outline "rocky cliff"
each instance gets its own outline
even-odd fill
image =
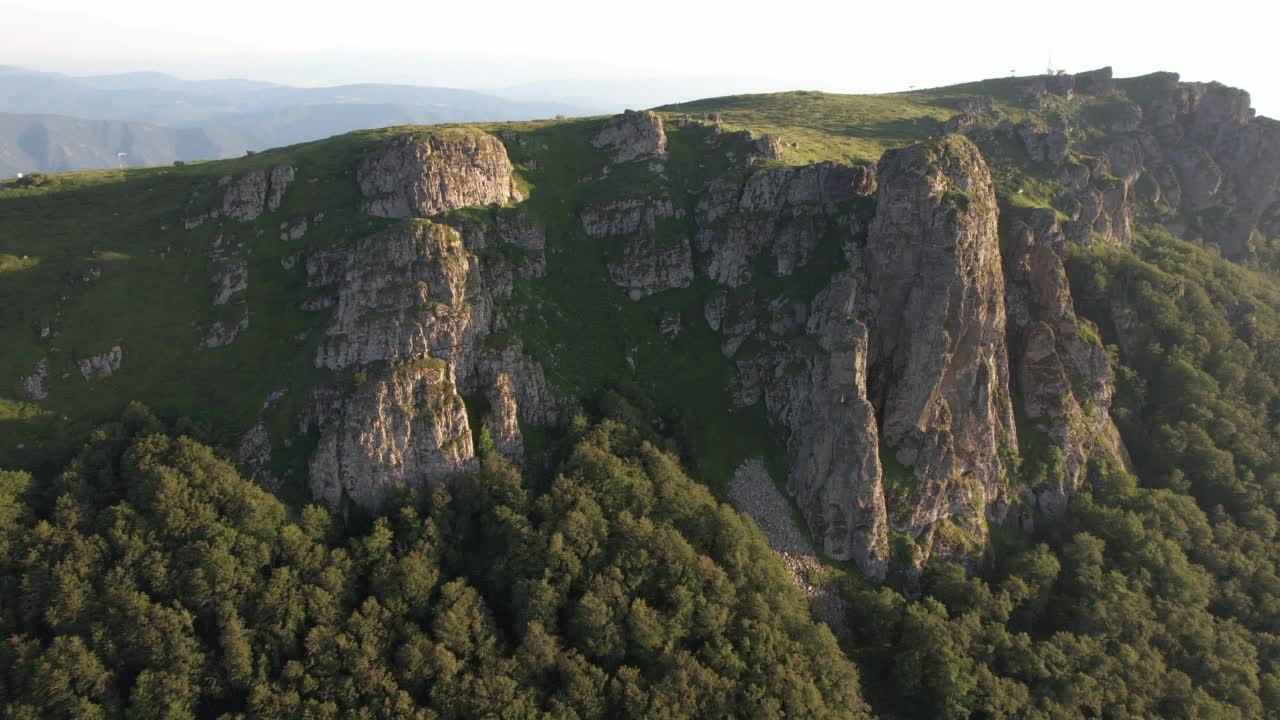
[[[400,487],[420,488],[465,477],[480,452],[495,451],[517,463],[539,457],[567,407],[593,407],[606,389],[635,401],[632,415],[680,441],[693,468],[715,488],[753,457],[790,497],[820,551],[877,579],[917,568],[931,556],[974,564],[984,556],[990,523],[1033,523],[1061,512],[1099,464],[1128,461],[1109,413],[1116,380],[1098,329],[1078,315],[1064,267],[1081,246],[1141,244],[1156,224],[1243,262],[1261,263],[1280,246],[1280,124],[1252,114],[1247,93],[1215,84],[1183,83],[1172,73],[1116,80],[1106,68],[1088,73],[1007,79],[868,100],[812,92],[720,99],[602,119],[373,131],[222,163],[136,171],[115,195],[90,181],[77,192],[6,186],[4,193],[33,194],[24,210],[54,228],[37,242],[11,212],[0,220],[7,327],[19,327],[0,366],[20,406],[7,428],[32,432],[0,448],[0,460],[73,433],[82,413],[139,399],[218,426],[247,469],[271,488],[308,489],[322,501],[378,509]],[[1120,355],[1134,351],[1131,310],[1113,306]],[[80,206],[119,207],[87,236]],[[183,400],[167,388],[214,387],[218,392]]]
[[[494,441],[494,449],[518,464],[522,460],[520,418],[543,425],[555,418],[555,402],[538,365],[524,357],[518,344],[498,350],[482,347],[482,339],[504,327],[495,303],[511,293],[515,276],[538,277],[545,264],[542,232],[517,212],[496,211],[486,219],[458,219],[452,224],[408,219],[345,247],[309,254],[305,263],[308,286],[318,291],[304,304],[310,310],[327,312],[329,320],[314,360],[317,368],[352,372],[356,388],[350,393],[334,387],[317,389],[312,428],[320,432],[320,442],[309,462],[312,494],[335,506],[346,499],[368,509],[378,509],[398,487],[420,488],[462,475],[474,460],[476,443],[463,394],[485,397],[487,408],[480,420]],[[368,214],[389,217],[435,215],[461,207],[506,202],[514,198],[512,168],[502,145],[489,135],[403,136],[375,150],[360,164],[359,181]]]
[[[872,299],[872,397],[878,408],[884,445],[911,474],[911,487],[903,489],[903,502],[893,509],[893,520],[914,536],[933,529],[934,524],[957,515],[1001,517],[1008,491],[1001,460],[1001,448],[1016,448],[1005,337],[1004,283],[997,231],[998,212],[990,175],[977,147],[957,134],[938,142],[886,153],[877,170],[879,189],[866,249]]]

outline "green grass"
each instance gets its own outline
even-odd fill
[[[879,453],[886,499],[891,505],[905,503],[910,497],[915,488],[915,479],[913,471],[898,460],[896,452],[892,449],[882,437],[880,442]]]
[[[266,417],[274,438],[293,438],[307,388],[325,374],[311,364],[324,313],[304,313],[299,306],[306,293],[303,266],[283,270],[280,260],[289,254],[348,241],[384,224],[359,215],[351,166],[380,133],[368,133],[273,151],[238,160],[180,166],[51,175],[40,186],[0,185],[0,247],[0,336],[7,340],[0,358],[0,402],[17,403],[19,382],[43,357],[49,363],[48,397],[38,403],[49,416],[38,423],[6,413],[0,420],[0,434],[22,442],[0,444],[0,466],[48,468],[57,464],[92,426],[119,414],[128,402],[140,399],[168,418],[193,418],[213,432],[212,440],[233,448],[237,434],[252,425],[265,397],[278,389],[288,391]],[[191,199],[217,195],[217,178],[286,163],[299,172],[278,213],[266,213],[256,222],[182,228],[183,213]],[[199,346],[206,326],[216,318],[239,319],[239,307],[213,308],[208,261],[214,238],[221,231],[226,245],[242,242],[248,262],[250,326],[231,346],[207,351]],[[122,367],[113,377],[88,383],[80,375],[75,361],[117,346],[124,348]],[[313,224],[304,241],[290,244],[278,240],[280,222],[325,211],[324,223]],[[280,454],[281,471],[300,471],[305,441]]]
[[[669,120],[667,124],[685,114],[718,113],[726,130],[749,129],[756,132],[777,134],[785,144],[783,162],[792,165],[831,159],[872,164],[886,149],[910,144],[938,133],[938,124],[957,112],[947,107],[940,97],[921,94],[876,95],[872,96],[839,95],[816,92],[788,92],[768,95],[743,95],[709,99],[657,108]]]

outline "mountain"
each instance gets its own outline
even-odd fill
[[[139,123],[116,121],[93,121],[54,115],[27,115],[0,113],[0,137],[10,139],[0,145],[0,176],[9,177],[31,171],[60,172],[114,167],[121,163],[144,166],[242,155],[252,144],[235,130],[174,129]]]
[[[0,167],[0,172],[9,177],[19,172],[51,172],[115,167],[117,152],[128,152],[130,165],[240,156],[245,149],[262,149],[319,139],[361,128],[404,124],[520,120],[589,114],[584,108],[562,103],[512,100],[464,90],[404,85],[359,84],[324,88],[299,88],[245,80],[186,81],[163,74],[146,72],[80,78],[3,66],[0,70],[0,114],[6,114],[0,149],[10,167]],[[129,138],[140,134],[154,138],[145,152],[131,153]],[[42,133],[51,135],[49,156],[21,145],[41,145]],[[55,121],[49,115],[66,116]]]
[[[1253,113],[1246,91],[1166,73],[1117,80],[1107,68],[1087,73],[1000,79],[907,93],[863,97],[806,92],[721,97],[601,118],[380,128],[207,164],[23,177],[0,188],[0,450],[0,512],[17,519],[1,548],[0,629],[15,676],[0,688],[2,702],[33,718],[78,705],[143,715],[155,703],[212,716],[385,709],[387,716],[557,713],[566,716],[860,716],[927,717],[1276,716],[1280,684],[1280,123]],[[131,632],[145,615],[173,629],[152,639]],[[795,589],[807,594],[812,619],[794,616]]]

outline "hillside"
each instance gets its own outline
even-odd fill
[[[753,516],[777,551],[781,528],[812,546],[767,562],[788,566],[863,677],[860,693],[876,712],[908,717],[1271,716],[1280,704],[1280,537],[1280,123],[1253,115],[1247,92],[1163,74],[1117,81],[1108,69],[1083,74],[1002,79],[882,97],[799,93],[719,98],[604,118],[382,128],[213,163],[28,177],[0,187],[0,467],[32,473],[30,514],[52,517],[57,501],[39,494],[64,467],[95,461],[95,429],[142,401],[171,430],[212,446],[295,512],[311,501],[331,509],[351,541],[415,490],[465,493],[498,457],[523,469],[522,489],[542,493],[570,459],[606,506],[626,499],[631,515],[600,518],[600,531],[648,511],[635,437],[669,448],[691,476]],[[610,688],[628,678],[629,646],[608,633],[625,625],[620,596],[587,609],[599,636],[561,615],[569,643],[593,659]],[[730,565],[743,539],[682,525],[687,540]],[[596,430],[600,451],[579,448],[589,416],[641,434],[615,446]],[[477,584],[486,603],[511,590],[457,557],[447,574]],[[502,652],[520,642],[520,602],[501,600]],[[262,683],[286,682],[286,652],[260,645]],[[530,543],[521,509],[492,520]],[[730,660],[697,656],[735,683],[748,683]],[[747,505],[777,491],[783,513]],[[667,639],[684,638],[672,604]],[[747,469],[765,482],[746,495]]]

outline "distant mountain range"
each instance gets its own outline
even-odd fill
[[[568,103],[516,100],[460,89],[405,85],[367,84],[304,88],[240,79],[189,81],[160,73],[145,72],[78,77],[0,65],[0,178],[33,171],[54,172],[115,167],[121,158],[128,165],[160,164],[174,161],[235,157],[250,149],[264,149],[314,140],[357,129],[407,124],[517,120],[593,114],[596,110]]]

